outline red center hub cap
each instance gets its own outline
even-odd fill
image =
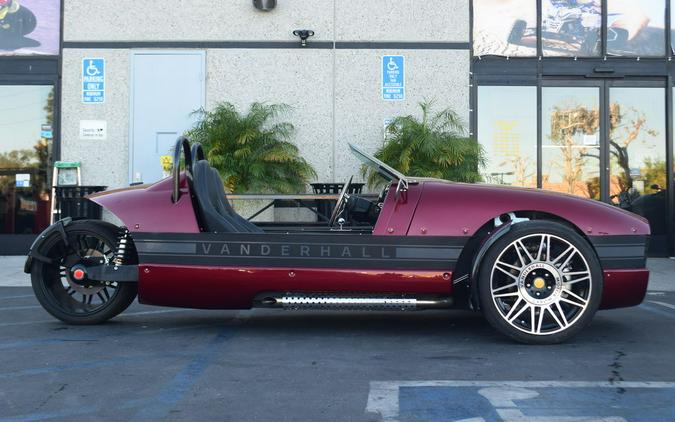
[[[86,275],[86,274],[84,270],[77,268],[79,269],[75,269],[72,273],[73,278],[78,281],[80,281],[84,279]]]

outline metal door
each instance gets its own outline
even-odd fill
[[[164,155],[171,155],[171,150],[177,137],[193,126],[196,118],[192,113],[203,106],[205,101],[205,56],[203,52],[178,53],[163,53],[144,52],[134,54],[132,64],[132,110],[129,182],[150,183],[162,179],[162,169],[159,158]]]

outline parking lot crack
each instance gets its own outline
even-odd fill
[[[65,384],[61,384],[59,388],[53,392],[48,395],[35,409],[35,410],[39,410],[43,408],[52,398],[61,392],[65,390],[65,389],[68,384],[64,383]]]
[[[612,364],[608,365],[611,369],[610,376],[608,380],[610,384],[616,384],[614,383],[625,381],[621,374],[622,367],[623,369],[622,358],[627,355],[622,351],[615,351],[615,355]],[[617,389],[617,393],[622,394],[626,392],[625,388],[619,386]]]

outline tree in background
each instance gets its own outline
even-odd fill
[[[593,157],[587,153],[587,148],[578,149],[576,139],[584,135],[591,135],[596,134],[599,126],[599,111],[595,109],[590,109],[583,106],[578,106],[571,108],[554,107],[551,115],[550,142],[560,148],[561,160],[552,162],[552,166],[559,169],[567,193],[574,194],[582,177],[582,173],[588,157]],[[593,197],[589,188],[588,197]]]
[[[377,158],[407,175],[421,177],[430,177],[461,182],[477,182],[482,180],[479,171],[485,164],[485,157],[482,147],[476,142],[468,138],[465,123],[450,107],[433,114],[431,102],[424,102],[419,104],[422,112],[421,119],[411,115],[397,117],[386,127],[388,142],[374,153]],[[382,182],[376,173],[364,168],[370,186],[376,186]]]
[[[295,131],[292,123],[276,121],[279,117],[289,111],[289,106],[282,104],[273,104],[253,103],[246,114],[240,114],[232,103],[224,102],[217,105],[212,112],[202,109],[195,112],[201,119],[185,135],[193,141],[201,143],[207,159],[219,172],[228,191],[234,193],[254,192],[259,193],[274,192],[287,193],[304,192],[309,179],[317,177],[314,169],[304,158],[300,157],[298,147],[290,142]]]

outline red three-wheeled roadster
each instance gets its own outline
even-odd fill
[[[219,173],[205,160],[201,147],[182,138],[176,143],[173,176],[151,185],[142,185],[95,194],[88,198],[118,217],[119,225],[97,220],[62,219],[45,230],[33,243],[24,269],[31,274],[34,291],[43,307],[56,318],[72,324],[96,324],[122,313],[136,297],[144,304],[209,309],[246,309],[254,307],[293,309],[400,310],[467,308],[482,312],[491,325],[511,338],[528,343],[554,343],[566,340],[588,324],[597,310],[637,305],[644,299],[648,278],[645,262],[645,246],[650,232],[647,220],[610,205],[567,195],[530,189],[459,183],[405,176],[354,146],[349,146],[356,157],[388,181],[376,201],[349,194],[349,182],[344,186],[327,226],[260,227],[238,215],[228,202]],[[344,221],[343,214],[350,211],[357,223]]]

